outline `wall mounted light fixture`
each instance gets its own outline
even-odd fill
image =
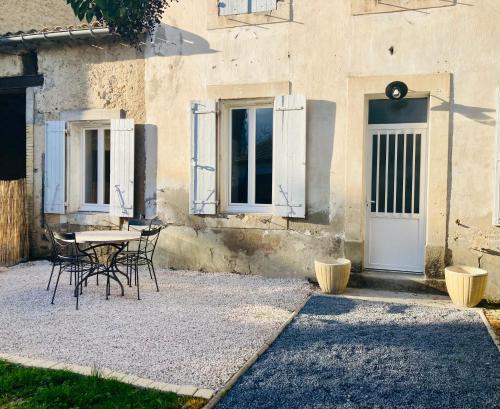
[[[404,98],[407,94],[408,92],[408,88],[406,84],[400,81],[394,81],[387,85],[385,92],[386,96],[390,99],[395,100],[400,100]]]

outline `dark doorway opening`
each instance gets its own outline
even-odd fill
[[[9,90],[8,94],[0,92],[0,180],[9,180],[24,179],[26,176],[26,121],[25,115],[26,109],[26,104],[25,89],[17,91]]]

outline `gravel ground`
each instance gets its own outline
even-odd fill
[[[155,291],[147,273],[142,274],[141,301],[137,301],[135,289],[126,287],[125,296],[120,297],[117,284],[112,285],[112,295],[109,301],[105,300],[105,285],[97,287],[93,278],[81,297],[80,310],[76,311],[67,276],[62,276],[55,305],[50,304],[50,293],[44,290],[51,270],[48,262],[26,263],[0,272],[0,351],[21,356],[110,369],[163,382],[178,384],[189,384],[205,388],[218,389],[251,357],[303,301],[310,290],[306,281],[291,279],[277,279],[231,274],[218,274],[181,271],[158,271],[160,293]]]
[[[487,409],[500,408],[500,355],[478,314],[473,311],[415,305],[367,301],[336,297],[313,296],[298,316],[272,346],[240,380],[216,409],[287,408],[419,408]]]

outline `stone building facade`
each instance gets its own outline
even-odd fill
[[[500,299],[499,218],[498,132],[497,123],[500,76],[500,27],[496,17],[500,7],[495,0],[472,0],[466,4],[441,0],[336,1],[308,0],[252,2],[241,6],[238,1],[184,0],[169,7],[155,34],[136,50],[110,35],[29,39],[29,29],[64,32],[77,23],[63,0],[43,1],[45,13],[38,10],[34,1],[22,11],[10,0],[0,5],[0,33],[10,33],[0,39],[0,78],[23,76],[23,53],[35,50],[43,86],[26,87],[27,179],[30,184],[31,255],[42,256],[48,247],[41,228],[43,220],[93,226],[105,222],[121,226],[130,216],[158,217],[171,224],[162,234],[157,253],[157,264],[170,267],[284,276],[313,276],[313,261],[318,258],[349,257],[358,271],[366,268],[424,273],[428,280],[441,278],[446,264],[480,265],[490,272],[487,297]],[[84,146],[81,142],[84,129],[108,128],[118,118],[134,119],[133,203],[125,216],[108,211],[106,206],[85,208],[82,198],[85,194]],[[65,122],[65,183],[62,210],[44,215],[44,168],[47,121]],[[409,88],[407,97],[392,103],[385,95],[387,85],[399,80]],[[25,39],[14,44],[15,31],[23,31]],[[101,191],[114,188],[102,183]]]

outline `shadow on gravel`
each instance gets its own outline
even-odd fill
[[[313,296],[301,313],[273,345],[240,380],[217,408],[455,408],[500,408],[500,355],[478,315],[473,311],[357,300],[331,297]]]

